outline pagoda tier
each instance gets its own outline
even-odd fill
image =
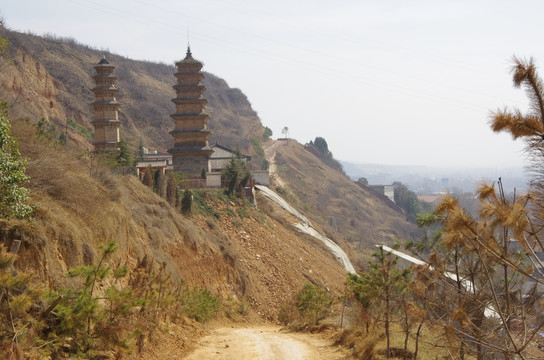
[[[170,116],[174,123],[174,129],[170,133],[174,140],[174,147],[167,151],[172,154],[174,170],[183,172],[190,177],[200,177],[202,170],[209,171],[209,158],[213,151],[208,144],[208,139],[212,132],[207,129],[206,121],[210,118],[204,111],[207,101],[202,95],[205,89],[201,82],[205,75],[201,73],[202,65],[198,60],[193,59],[188,47],[186,58],[176,63],[178,71],[175,75],[177,82],[173,87],[176,92],[176,97],[171,101],[175,104],[176,112]]]
[[[92,123],[94,127],[94,139],[93,143],[95,152],[109,152],[118,150],[120,122],[118,118],[118,111],[119,105],[116,99],[118,90],[115,86],[115,81],[117,77],[113,76],[112,73],[115,67],[104,58],[95,66],[96,74],[93,78],[96,86],[92,90],[95,96],[95,100],[91,105],[94,111],[94,117]]]

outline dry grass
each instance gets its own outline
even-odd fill
[[[86,154],[73,151],[67,152],[49,142],[37,139],[32,125],[24,121],[12,121],[14,133],[20,140],[21,154],[28,159],[27,174],[32,178],[26,186],[30,189],[33,204],[38,206],[32,222],[18,221],[0,221],[0,240],[9,244],[15,238],[22,239],[24,244],[17,266],[34,270],[37,275],[54,287],[66,283],[64,272],[71,268],[92,262],[99,244],[113,239],[118,243],[119,251],[117,261],[131,265],[147,254],[159,263],[166,262],[168,271],[176,278],[185,278],[189,284],[206,286],[206,279],[182,273],[179,265],[173,259],[169,249],[189,246],[197,253],[216,253],[219,262],[224,261],[219,248],[222,241],[220,237],[207,233],[185,218],[165,201],[140,183],[136,177],[115,175],[106,169],[93,165],[92,177],[89,166],[91,161]]]
[[[353,359],[376,360],[382,360],[386,359],[386,338],[381,328],[373,327],[372,326],[368,334],[361,326],[353,326],[336,334],[333,339],[334,345],[341,345],[349,348],[352,352]],[[434,328],[424,327],[419,343],[418,360],[428,360],[445,359],[449,358],[447,350],[442,346],[443,344],[440,334],[443,334],[440,328]],[[393,324],[391,336],[391,348],[392,358],[403,359],[404,335],[401,329],[397,326]],[[414,349],[414,339],[410,337],[408,348],[408,359],[412,358]]]

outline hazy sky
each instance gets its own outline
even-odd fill
[[[189,36],[193,56],[205,63],[204,70],[224,78],[230,86],[240,88],[248,97],[264,125],[272,129],[275,137],[282,136],[281,129],[287,125],[290,137],[304,143],[320,135],[326,139],[335,157],[342,160],[367,163],[502,167],[524,163],[523,144],[514,142],[506,135],[493,134],[488,125],[489,111],[506,106],[516,106],[526,113],[527,101],[523,90],[513,88],[509,71],[512,56],[534,57],[544,74],[544,23],[541,18],[544,11],[544,1],[406,0],[391,1],[317,0],[312,1],[278,0],[270,1],[230,0],[0,0],[0,11],[10,29],[72,37],[80,42],[132,58],[164,62],[170,64],[184,57]]]

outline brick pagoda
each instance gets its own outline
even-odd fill
[[[202,95],[205,89],[201,82],[205,75],[201,71],[203,64],[193,58],[188,46],[186,57],[182,60],[176,63],[177,71],[175,75],[178,83],[172,87],[176,90],[176,98],[172,99],[177,111],[170,116],[174,122],[174,130],[170,132],[174,139],[174,147],[167,151],[173,156],[173,165],[174,171],[180,171],[192,178],[200,177],[202,170],[210,171],[209,159],[213,151],[209,146],[208,139],[211,133],[207,128],[206,123],[209,117],[204,111],[207,101]]]
[[[92,90],[95,96],[95,101],[91,104],[94,110],[94,119],[92,123],[94,127],[94,139],[93,143],[95,152],[110,152],[118,150],[118,143],[120,139],[119,131],[121,123],[118,118],[118,109],[119,105],[115,98],[118,90],[115,86],[116,77],[112,75],[114,68],[104,57],[95,67],[96,74],[93,78],[95,82],[95,86]]]

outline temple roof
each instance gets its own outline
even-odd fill
[[[186,57],[182,60],[181,59],[180,63],[197,63],[202,64],[201,62],[193,58],[192,55],[190,48],[190,46],[188,46],[187,49]]]
[[[100,65],[109,64],[109,63],[106,59],[105,54],[98,64]]]

